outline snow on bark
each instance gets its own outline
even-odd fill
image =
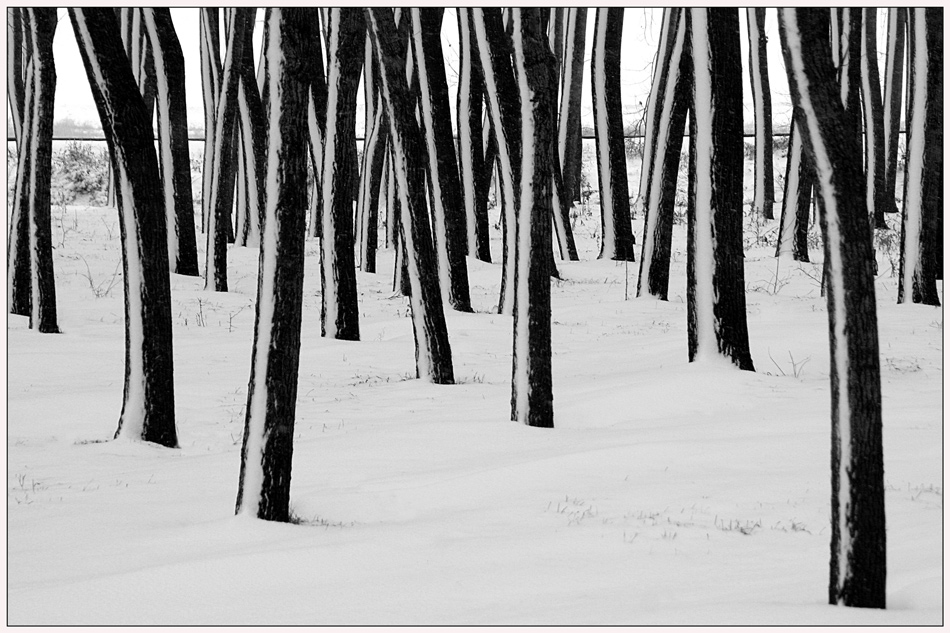
[[[23,127],[18,145],[18,155],[14,194],[8,239],[7,280],[8,305],[10,313],[25,316],[31,316],[30,231],[29,209],[30,205],[30,191],[29,187],[31,167],[33,156],[28,138],[32,127],[34,85],[32,68],[34,63],[30,60],[26,63],[27,71],[27,79],[24,86],[24,106],[21,123]]]
[[[308,117],[307,121],[309,133],[308,139],[314,179],[314,188],[310,203],[308,236],[313,237],[322,237],[323,198],[322,194],[323,172],[323,150],[326,126],[327,87],[323,51],[323,41],[320,28],[315,28],[313,45],[315,53],[310,85],[310,96],[308,104]],[[322,26],[320,9],[310,9],[310,15],[316,26]]]
[[[640,183],[637,198],[634,204],[638,206],[645,205],[652,171],[652,161],[656,151],[657,135],[657,122],[662,122],[664,118],[658,117],[657,112],[661,107],[659,101],[664,93],[669,73],[670,54],[672,46],[671,35],[675,37],[679,34],[680,8],[665,7],[662,14],[657,59],[654,65],[653,76],[645,114],[645,123],[641,161]],[[648,249],[644,241],[644,252]]]
[[[388,144],[388,125],[384,116],[384,108],[375,106],[378,99],[376,87],[378,70],[374,67],[372,41],[367,37],[365,43],[364,82],[364,98],[366,102],[366,118],[360,186],[360,195],[357,208],[357,232],[358,266],[363,272],[376,273],[379,203],[385,157]]]
[[[26,10],[14,7],[7,7],[7,81],[9,112],[13,125],[14,136],[18,149],[22,138],[22,132],[25,102],[24,74],[28,55],[24,43],[24,29],[21,11]]]
[[[359,316],[354,251],[352,183],[358,179],[352,164],[350,144],[355,142],[355,111],[360,72],[362,67],[365,29],[358,9],[330,8],[328,21],[327,112],[326,136],[324,140],[322,197],[323,215],[320,250],[322,299],[321,322],[323,336],[343,340],[359,340]]]
[[[587,17],[587,9],[583,7],[575,7],[567,9],[564,59],[562,67],[561,96],[558,130],[558,154],[565,192],[569,202],[573,202],[579,189],[581,137],[580,132],[580,114]]]
[[[885,71],[883,105],[885,169],[884,194],[885,213],[897,213],[895,200],[897,172],[898,143],[901,121],[901,109],[902,99],[907,8],[888,8],[888,29]]]
[[[865,8],[861,9],[861,55],[860,59],[861,97],[864,119],[864,145],[866,192],[867,204],[873,226],[877,228],[887,228],[884,216],[885,201],[883,184],[885,177],[883,104],[880,88],[880,78],[876,40],[877,36],[877,8]]]
[[[822,25],[826,23],[827,10],[780,9],[780,29],[792,97],[799,111],[807,148],[813,157],[818,185],[828,281],[828,305],[831,360],[832,448],[832,539],[829,590],[829,603],[850,606],[885,608],[885,560],[883,465],[881,441],[880,368],[870,240],[864,238],[867,234],[866,199],[858,194],[861,170],[859,142],[844,123],[848,115],[831,81],[835,73]]]
[[[201,8],[200,13],[200,57],[205,129],[205,139],[203,151],[202,186],[202,231],[207,231],[207,226],[211,197],[210,193],[213,180],[215,147],[214,136],[216,115],[215,114],[221,70],[218,18],[218,8]]]
[[[752,89],[755,131],[754,193],[753,204],[755,212],[761,211],[766,219],[774,219],[773,212],[774,186],[772,168],[772,132],[771,99],[764,28],[766,8],[761,7],[747,8],[749,43],[749,64]]]
[[[807,229],[811,203],[811,193],[813,186],[813,177],[808,157],[805,151],[800,125],[793,115],[789,130],[785,184],[779,228],[776,244],[776,257],[791,256],[797,261],[808,262]]]

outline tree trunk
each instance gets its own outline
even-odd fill
[[[865,133],[864,138],[865,176],[867,204],[871,218],[872,226],[881,229],[887,228],[884,215],[886,203],[885,175],[884,120],[876,39],[877,35],[877,8],[862,8],[861,56],[860,61],[861,89]]]
[[[595,129],[598,178],[600,196],[602,236],[600,258],[634,261],[634,243],[630,223],[630,215],[620,91],[620,53],[623,18],[623,8],[597,9],[594,30],[595,35],[591,65],[591,79]]]
[[[894,213],[898,211],[896,204],[896,180],[902,97],[907,8],[888,8],[888,34],[884,85],[883,112],[885,154],[884,209],[885,213]]]
[[[776,257],[791,255],[795,261],[809,262],[807,235],[814,175],[805,147],[800,124],[796,123],[796,119],[800,119],[801,115],[793,116],[790,126],[784,193],[776,247]]]
[[[201,8],[200,13],[200,56],[205,127],[205,138],[203,152],[202,185],[202,215],[201,230],[206,233],[209,213],[215,146],[214,137],[216,118],[215,114],[218,95],[220,94],[220,85],[222,69],[220,55],[219,17],[217,8]]]
[[[515,212],[519,208],[521,151],[519,99],[511,64],[511,44],[505,32],[505,26],[499,9],[473,10],[472,15],[485,82],[485,87],[498,153],[503,232],[502,247],[502,276],[498,312],[502,314],[513,314],[514,296],[510,288],[513,283],[515,259],[514,249],[517,242]]]
[[[454,382],[451,352],[438,282],[433,265],[435,257],[426,218],[425,193],[421,132],[412,115],[410,91],[405,76],[405,56],[392,14],[387,8],[364,9],[367,30],[372,40],[380,72],[380,94],[390,124],[391,156],[401,216],[399,225],[400,245],[404,250],[410,288],[409,299],[415,344],[417,378],[438,384],[450,384]]]
[[[271,53],[269,78],[270,93],[275,100],[268,115],[268,155],[276,158],[274,169],[268,173],[267,189],[271,192],[263,216],[255,327],[236,513],[274,521],[290,521],[289,501],[300,348],[303,296],[306,189],[308,151],[305,137],[299,132],[306,127],[308,95],[307,67],[313,64],[311,23],[302,9],[274,9],[270,11],[267,47]]]
[[[742,237],[742,199],[743,141],[741,66],[738,13],[736,9],[690,9],[688,20],[693,58],[694,85],[690,140],[691,164],[694,191],[689,197],[688,215],[691,226],[687,249],[687,306],[690,361],[710,359],[719,354],[726,356],[741,369],[754,370],[749,348],[746,316]]]
[[[805,144],[816,166],[818,188],[825,205],[820,208],[828,275],[827,293],[831,360],[832,482],[832,529],[829,596],[830,604],[875,608],[885,608],[886,559],[879,348],[871,245],[868,236],[866,199],[861,193],[863,183],[859,142],[839,97],[827,36],[828,9],[779,9],[780,29],[793,102],[798,108]]]
[[[364,82],[364,92],[366,119],[363,150],[362,175],[360,179],[360,195],[357,208],[357,248],[359,252],[359,269],[365,272],[375,273],[378,232],[379,202],[383,176],[383,171],[388,143],[388,124],[384,116],[385,109],[378,104],[377,81],[378,70],[373,61],[372,43],[367,37],[365,41]]]
[[[241,152],[245,158],[244,163],[244,191],[246,211],[242,230],[245,246],[256,246],[260,245],[261,225],[265,208],[265,198],[267,175],[267,119],[255,77],[252,49],[253,15],[245,32],[244,59],[240,67],[237,105],[242,147]]]
[[[123,258],[126,354],[123,405],[116,436],[153,442],[170,447],[178,446],[175,424],[171,306],[165,217],[156,156],[146,109],[121,44],[118,21],[112,9],[70,9],[69,14],[109,148],[112,166],[117,178],[117,202]]]
[[[17,132],[17,167],[12,209],[10,218],[7,255],[7,299],[10,313],[25,316],[31,316],[30,228],[29,206],[30,202],[30,176],[33,157],[30,146],[34,91],[31,35],[28,25],[30,17],[26,8],[12,8],[18,30],[13,36],[23,47],[21,60],[22,68],[12,68],[9,73],[15,75],[14,82],[18,79],[22,90],[22,100],[11,104],[11,111],[19,122]],[[21,100],[14,86],[8,96],[11,99]],[[8,57],[8,64],[12,63]]]
[[[315,28],[313,37],[314,61],[310,85],[310,96],[308,106],[309,145],[314,179],[314,190],[309,209],[309,237],[322,237],[323,207],[323,150],[327,121],[327,83],[323,57],[323,39],[319,28]],[[309,17],[320,27],[320,9],[309,9]]]
[[[7,7],[7,77],[9,112],[13,125],[14,136],[18,149],[21,142],[25,104],[25,87],[24,76],[29,55],[28,49],[24,37],[24,28],[21,8]]]
[[[184,275],[199,276],[198,268],[192,191],[184,76],[185,70],[182,50],[168,9],[142,8],[142,15],[153,53],[152,57],[155,68],[159,158],[159,164],[166,214],[169,258],[171,272]]]
[[[516,254],[513,360],[511,409],[511,419],[530,426],[550,428],[554,426],[551,369],[551,324],[550,277],[547,263],[551,253],[550,214],[552,176],[557,88],[555,61],[543,38],[538,9],[513,9],[513,54],[521,105],[521,201],[531,203],[518,210],[518,238]]]
[[[765,7],[747,8],[749,43],[749,65],[754,109],[755,139],[754,212],[761,212],[766,219],[773,220],[774,189],[772,155],[772,119],[771,92],[768,71],[765,28]]]
[[[328,91],[326,136],[324,142],[322,195],[324,208],[321,241],[322,335],[328,338],[359,341],[359,313],[354,254],[353,208],[352,189],[359,176],[354,167],[351,145],[355,143],[355,121],[356,101],[366,33],[360,9],[330,9],[328,28],[328,56],[327,79]]]
[[[644,234],[637,288],[637,296],[649,295],[664,300],[668,297],[672,236],[677,180],[687,116],[692,95],[692,72],[689,37],[684,10],[676,8],[664,10],[665,18],[660,44],[660,57],[654,78],[656,101],[651,97],[644,148],[643,172],[641,186],[644,208]]]
[[[583,7],[569,7],[566,27],[564,60],[562,68],[561,93],[561,101],[559,117],[558,144],[562,177],[566,194],[571,202],[578,201],[581,176],[582,139],[581,135],[580,114],[587,17],[587,9]]]
[[[909,77],[907,123],[908,132],[902,224],[898,303],[921,303],[929,305],[940,305],[936,282],[942,263],[942,150],[943,146],[942,115],[943,110],[942,57],[942,9],[909,9]]]

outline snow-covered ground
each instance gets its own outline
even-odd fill
[[[119,415],[123,380],[123,307],[116,210],[72,206],[53,210],[57,294],[62,335],[35,335],[23,317],[8,316],[8,623],[13,624],[926,624],[942,622],[942,309],[896,303],[896,280],[885,263],[877,285],[881,342],[888,553],[888,610],[876,611],[827,606],[830,512],[829,362],[826,305],[818,290],[819,265],[774,260],[772,247],[753,247],[745,254],[753,374],[719,363],[687,364],[685,314],[685,226],[675,226],[670,302],[634,298],[637,265],[595,260],[599,219],[596,209],[575,228],[583,262],[558,264],[564,280],[552,283],[556,429],[533,429],[509,421],[512,319],[494,314],[501,267],[468,259],[475,314],[447,314],[458,385],[434,386],[414,380],[413,341],[406,299],[391,295],[392,250],[379,253],[379,275],[359,273],[362,342],[321,339],[317,242],[308,242],[292,497],[296,526],[233,517],[249,370],[258,254],[253,248],[230,249],[230,293],[203,291],[201,279],[172,276],[179,450],[111,439]],[[633,222],[639,243],[643,217]]]

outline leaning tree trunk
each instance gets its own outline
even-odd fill
[[[243,188],[245,211],[244,224],[238,228],[243,245],[258,246],[260,242],[262,216],[264,211],[267,175],[266,116],[255,75],[252,46],[253,28],[253,19],[245,31],[244,58],[239,71],[239,81],[237,101],[238,121],[240,129],[241,153],[244,158]]]
[[[773,219],[774,189],[772,157],[772,119],[771,94],[768,71],[765,28],[765,7],[747,8],[749,43],[749,63],[754,111],[755,137],[755,160],[753,208],[755,212],[761,212],[766,219]]]
[[[358,264],[360,270],[370,273],[376,273],[376,256],[378,243],[379,202],[388,143],[388,124],[384,116],[385,109],[378,103],[378,70],[373,61],[373,50],[371,41],[368,37],[365,41],[364,66],[364,93],[366,120],[364,127],[364,138],[359,200],[357,204],[356,217]]]
[[[743,140],[741,66],[738,13],[736,9],[690,9],[688,17],[694,73],[694,84],[690,144],[693,190],[689,197],[688,215],[690,224],[687,251],[687,307],[689,360],[693,361],[710,359],[722,354],[741,369],[754,370],[749,348],[746,314],[742,238],[742,202]]]
[[[204,133],[202,180],[202,214],[201,231],[206,232],[207,228],[212,182],[215,145],[214,138],[217,98],[220,92],[220,85],[222,70],[220,55],[220,39],[218,8],[201,8],[200,13],[200,57],[205,128]]]
[[[558,143],[559,157],[564,188],[570,201],[579,200],[579,193],[581,174],[582,139],[581,135],[580,114],[587,17],[587,9],[583,7],[568,8],[565,38],[564,60],[562,65],[561,96],[558,129]]]
[[[240,69],[243,60],[244,32],[248,27],[249,20],[253,18],[252,9],[238,7],[235,12],[229,34],[215,111],[215,124],[211,187],[209,192],[206,259],[205,264],[205,287],[220,292],[228,292],[227,263],[227,246],[231,230],[231,215],[234,199],[235,165],[233,159],[233,144],[236,119]]]
[[[885,213],[897,213],[896,197],[897,163],[901,113],[907,8],[888,8],[888,32],[884,86],[883,109],[885,155],[884,208]]]
[[[810,160],[806,152],[800,124],[795,122],[801,115],[793,115],[790,125],[784,193],[776,247],[776,257],[791,255],[795,261],[809,262],[807,238],[812,192],[814,184],[814,175]]]
[[[117,198],[123,259],[126,355],[123,405],[116,436],[153,442],[170,447],[178,446],[175,424],[171,304],[165,217],[156,156],[146,109],[121,43],[118,20],[111,9],[71,9],[70,17],[109,148],[112,167],[117,177]]]
[[[886,202],[885,175],[884,120],[876,39],[877,35],[877,8],[864,7],[862,11],[861,53],[860,60],[861,92],[865,133],[864,138],[865,175],[867,204],[871,218],[872,225],[880,229],[888,228],[884,217]]]
[[[387,8],[364,9],[367,30],[372,40],[380,74],[381,106],[385,108],[390,127],[392,150],[390,154],[400,210],[400,244],[404,251],[410,288],[409,299],[415,344],[416,377],[437,384],[450,384],[454,382],[451,352],[437,277],[433,266],[435,258],[426,216],[425,189],[425,173],[423,165],[421,133],[413,115],[412,100],[405,74],[405,55],[392,13]]]
[[[313,237],[322,237],[323,207],[323,148],[327,122],[327,84],[323,58],[323,40],[320,29],[316,28],[313,35],[314,60],[310,82],[310,95],[308,105],[308,138],[314,181],[314,188],[309,207],[309,223],[308,236]],[[321,23],[320,10],[312,8],[308,10],[310,18],[319,27]]]
[[[471,17],[472,8],[457,8],[459,39],[459,79],[457,97],[457,133],[459,145],[459,174],[462,202],[465,212],[468,254],[486,262],[491,262],[487,197],[479,195],[478,180],[484,168],[485,157],[482,142],[482,111],[484,84]]]
[[[24,38],[23,9],[12,7],[7,7],[7,83],[9,110],[9,114],[13,124],[14,137],[18,148],[21,141],[25,103],[25,85],[24,76],[29,55],[28,48]]]
[[[653,80],[656,102],[651,98],[648,114],[641,185],[644,213],[643,242],[637,288],[637,296],[649,295],[664,300],[668,298],[673,223],[677,180],[687,116],[692,93],[692,70],[685,11],[678,8],[664,9],[664,28],[661,33],[660,56]]]
[[[304,9],[275,9],[270,10],[267,46],[271,54],[269,74],[271,105],[267,131],[268,155],[273,167],[267,174],[267,207],[263,214],[254,338],[236,512],[266,520],[285,522],[291,520],[289,502],[296,400],[297,394],[303,296],[306,191],[308,150],[305,136],[300,133],[306,126],[308,95],[307,66],[312,64],[311,33],[313,23],[305,18]]]
[[[832,530],[829,593],[829,603],[847,606],[885,608],[886,551],[879,350],[871,244],[868,235],[866,198],[862,194],[861,147],[840,99],[827,36],[828,9],[779,9],[779,24],[792,98],[798,112],[806,147],[816,166],[818,189],[824,204],[819,206],[828,278],[827,295],[829,321],[832,442],[831,464],[832,496]]]
[[[634,243],[630,223],[630,215],[620,91],[620,54],[623,19],[623,8],[598,8],[595,16],[593,51],[591,61],[591,80],[596,142],[596,155],[600,196],[602,237],[599,258],[634,261]]]
[[[517,213],[518,237],[516,253],[513,360],[511,411],[511,419],[530,426],[550,428],[554,426],[551,368],[551,307],[548,262],[551,251],[551,190],[557,89],[555,61],[544,40],[537,9],[513,9],[513,54],[521,106],[521,201],[528,203]]]
[[[28,13],[26,8],[8,8],[8,98],[10,105],[9,111],[13,121],[17,150],[17,168],[12,209],[10,218],[8,240],[7,300],[10,313],[29,317],[31,302],[30,296],[29,221],[28,209],[29,195],[29,174],[32,157],[25,140],[31,127],[32,99],[32,81],[26,80],[34,75],[30,59],[32,48],[29,31],[27,27]]]
[[[433,205],[431,212],[433,223],[432,229],[437,257],[437,267],[444,300],[457,311],[472,312],[466,258],[466,240],[464,211],[461,206],[461,196],[458,168],[453,138],[446,76],[440,35],[443,10],[435,8],[411,9],[413,54],[418,71],[423,132],[426,149],[428,181]]]
[[[506,32],[500,9],[473,10],[472,15],[485,82],[486,94],[498,152],[498,177],[501,182],[500,188],[503,226],[502,277],[498,312],[502,314],[513,314],[514,295],[510,287],[514,284],[515,246],[517,239],[516,210],[520,207],[521,127],[518,101],[519,95],[511,64],[510,41]]]
[[[942,80],[942,9],[916,9],[909,9],[909,77],[907,122],[908,132],[902,224],[898,303],[921,303],[929,305],[940,305],[936,282],[942,263],[942,136],[943,89]]]
[[[355,120],[356,102],[366,31],[360,10],[354,8],[338,9],[329,9],[327,80],[328,91],[326,136],[324,140],[322,193],[323,201],[322,236],[320,248],[322,300],[321,320],[323,337],[359,341],[359,315],[354,252],[352,189],[358,178],[350,153],[350,144],[355,142]]]
[[[153,53],[152,58],[155,68],[159,158],[167,225],[169,260],[172,272],[183,275],[198,276],[198,268],[192,191],[184,76],[185,72],[183,53],[168,9],[142,8],[142,15]]]

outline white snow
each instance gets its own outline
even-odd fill
[[[596,87],[593,102],[597,124],[595,133],[600,184],[601,205],[603,228],[602,240],[604,257],[609,258],[615,254],[615,233],[613,225],[613,187],[610,168],[609,145],[610,145],[607,115],[605,64],[604,58],[608,9],[598,7],[593,51],[592,82]]]
[[[320,247],[323,252],[323,291],[325,311],[324,326],[326,338],[336,338],[338,330],[337,325],[337,304],[332,298],[337,296],[337,273],[334,268],[336,259],[332,256],[335,240],[335,224],[332,220],[333,198],[338,173],[334,168],[337,137],[335,126],[329,124],[331,117],[335,117],[339,106],[338,88],[340,80],[340,61],[338,53],[339,46],[340,8],[330,8],[328,17],[327,68],[327,117],[328,123],[324,140],[322,173],[324,177],[322,192],[323,201],[322,234]]]
[[[713,129],[712,125],[715,108],[713,101],[710,55],[707,34],[707,20],[706,9],[691,9],[691,34],[694,60],[707,60],[706,63],[694,63],[694,104],[709,104],[709,108],[693,107],[696,124],[696,175],[695,230],[695,285],[697,349],[695,355],[695,361],[706,361],[716,359],[719,354],[717,341],[719,324],[713,310],[715,291],[713,281],[716,273],[714,224],[716,210],[713,205],[712,183],[711,179],[714,148],[712,144]]]
[[[923,202],[923,181],[924,137],[926,118],[926,108],[920,106],[927,103],[927,93],[928,54],[926,42],[925,10],[916,8],[910,9],[916,13],[909,22],[914,28],[914,43],[915,49],[910,57],[914,66],[912,70],[913,75],[913,94],[910,98],[914,106],[911,113],[908,138],[907,161],[907,181],[904,206],[904,225],[903,238],[904,260],[902,281],[904,290],[902,299],[905,304],[913,301],[913,278],[918,266],[921,223],[921,213]]]
[[[847,520],[850,503],[850,429],[851,421],[848,374],[850,362],[848,351],[848,332],[846,328],[844,273],[840,248],[830,248],[827,275],[831,295],[834,299],[834,338],[836,371],[838,379],[838,410],[832,414],[837,416],[840,447],[839,496],[839,531],[840,535],[838,557],[839,570],[837,575],[839,590],[850,576],[848,554],[852,537]],[[793,73],[799,88],[801,107],[807,122],[802,133],[809,134],[814,152],[816,177],[819,182],[818,190],[823,199],[825,207],[825,239],[834,245],[843,243],[835,197],[832,192],[834,173],[829,154],[818,129],[818,117],[810,99],[809,84],[804,68],[801,37],[798,28],[796,10],[781,9],[786,22],[787,40]]]

